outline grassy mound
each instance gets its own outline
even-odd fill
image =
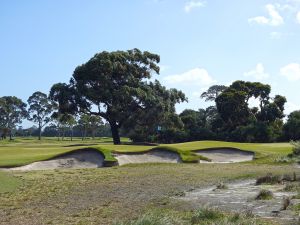
[[[190,151],[185,151],[174,147],[168,146],[160,146],[158,147],[153,148],[149,151],[157,150],[164,151],[168,151],[178,153],[180,155],[182,162],[187,163],[198,163],[200,159],[201,160],[209,161],[211,160],[206,157],[198,155]]]

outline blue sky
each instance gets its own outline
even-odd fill
[[[262,82],[272,85],[272,93],[286,96],[288,100],[286,113],[300,108],[300,100],[298,93],[300,81],[300,0],[245,0],[241,1],[221,0],[216,1],[210,0],[112,0],[108,1],[100,0],[26,0],[9,0],[0,2],[0,75],[1,81],[0,96],[13,95],[26,101],[33,92],[38,90],[47,93],[53,84],[59,82],[68,82],[75,67],[85,62],[97,52],[137,48],[159,54],[161,58],[161,74],[155,77],[168,87],[173,87],[183,90],[189,98],[189,102],[176,107],[179,112],[186,108],[196,109],[206,107],[207,103],[200,99],[198,95],[213,84],[228,84],[237,79]]]

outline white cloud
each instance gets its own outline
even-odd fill
[[[193,0],[186,2],[186,3],[184,7],[185,12],[188,13],[192,10],[196,8],[204,7],[205,6],[205,2],[201,0]]]
[[[265,6],[265,7],[269,15],[269,17],[261,16],[250,18],[248,20],[249,23],[255,23],[263,25],[278,26],[284,24],[284,20],[282,16],[280,15],[275,6],[276,5],[269,4]]]
[[[209,86],[214,83],[216,82],[209,74],[205,69],[199,68],[197,68],[190,70],[181,74],[166,76],[163,80],[171,84],[175,84],[176,83],[193,85],[204,86]]]
[[[263,80],[269,78],[269,74],[265,72],[265,71],[264,67],[262,63],[259,63],[257,64],[255,69],[248,72],[246,72],[245,71],[244,76],[248,77],[252,77],[257,80]]]
[[[297,14],[296,18],[298,23],[300,23],[300,10]]]
[[[289,81],[295,81],[300,80],[300,64],[295,63],[291,63],[281,68],[280,71],[281,75],[286,77]]]

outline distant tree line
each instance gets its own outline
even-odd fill
[[[209,108],[196,110],[187,109],[178,115],[175,110],[175,105],[188,100],[183,92],[176,89],[167,89],[157,80],[151,81],[152,74],[159,74],[159,68],[160,56],[149,52],[134,49],[129,51],[101,52],[95,55],[87,62],[77,67],[72,76],[69,83],[58,83],[53,85],[48,95],[41,92],[35,92],[29,98],[27,104],[17,97],[11,96],[0,97],[0,134],[3,139],[15,135],[26,136],[31,135],[38,136],[39,140],[43,136],[55,136],[59,139],[78,137],[112,136],[115,144],[120,144],[120,136],[126,136],[137,142],[155,142],[168,143],[199,140],[218,140],[248,142],[270,142],[296,140],[300,140],[300,111],[292,112],[285,121],[284,109],[286,98],[280,95],[271,96],[271,86],[257,82],[234,81],[230,86],[214,85],[199,96],[212,104]],[[16,128],[25,119],[32,121],[36,126],[28,129]],[[258,106],[252,106],[248,103],[254,99],[258,102]]]

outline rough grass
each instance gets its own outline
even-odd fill
[[[0,224],[12,224],[16,225],[39,224],[98,224],[109,225],[116,221],[123,221],[125,217],[130,220],[136,219],[151,207],[160,211],[167,209],[175,210],[183,214],[191,209],[187,202],[177,202],[173,198],[176,194],[187,190],[212,186],[221,180],[228,182],[238,179],[253,178],[269,172],[280,175],[294,172],[294,167],[287,165],[268,165],[220,164],[213,165],[209,164],[191,164],[150,164],[146,165],[138,164],[121,167],[113,167],[98,169],[60,170],[22,172],[16,170],[12,174],[23,181],[17,190],[9,193],[0,193]]]
[[[159,210],[150,211],[138,217],[137,219],[125,222],[118,222],[114,225],[240,225],[244,224],[246,225],[271,224],[266,221],[248,216],[248,215],[241,213],[230,214],[222,212],[217,209],[211,208],[201,208],[191,212],[186,212],[184,213],[173,210],[169,210],[157,211]]]
[[[10,174],[0,171],[0,193],[11,192],[15,191],[21,184],[21,183],[20,179],[17,178]]]
[[[22,139],[17,139],[13,141],[0,141],[0,167],[21,166],[37,161],[46,160],[58,155],[74,150],[85,148],[95,148],[102,152],[105,156],[105,160],[112,162],[116,161],[115,160],[111,153],[112,151],[123,152],[143,152],[158,148],[166,148],[179,153],[184,163],[185,162],[198,162],[199,159],[208,160],[207,158],[199,156],[193,153],[193,151],[210,148],[215,148],[228,147],[237,148],[243,150],[255,152],[255,160],[252,162],[247,162],[247,164],[275,163],[276,159],[289,154],[292,152],[292,146],[288,143],[256,144],[213,141],[203,141],[189,142],[177,144],[160,145],[159,147],[127,144],[119,145],[113,145],[111,142],[111,138],[103,138],[94,140],[90,139],[82,141],[76,137],[72,142],[68,140],[61,141],[57,141],[57,139],[52,138],[44,139],[40,141],[31,138],[24,138]],[[129,139],[123,139],[125,143]]]

